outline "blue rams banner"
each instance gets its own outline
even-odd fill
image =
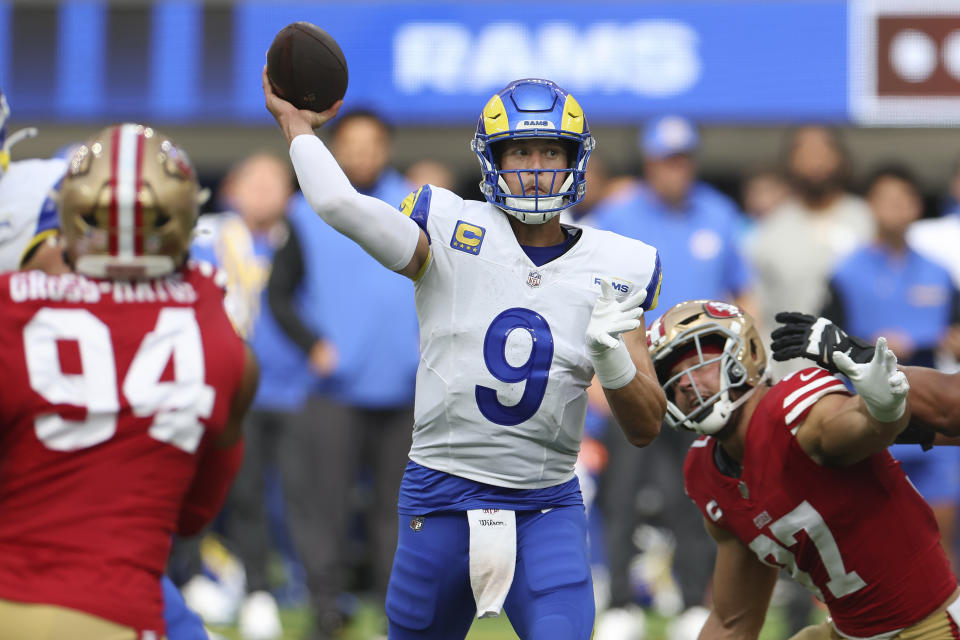
[[[776,123],[806,121],[906,125],[960,120],[960,0],[814,0],[770,2],[763,0],[628,2],[609,0],[588,3],[492,0],[487,2],[267,2],[206,3],[199,0],[129,3],[88,0],[81,2],[41,3],[0,0],[0,83],[16,118],[63,121],[146,119],[159,123],[267,124],[259,82],[265,53],[276,32],[291,21],[307,20],[327,30],[341,44],[350,66],[349,105],[373,107],[389,114],[397,124],[472,124],[488,96],[516,77],[547,76],[574,93],[593,123],[631,123],[665,111],[678,112],[706,123]]]
[[[807,118],[843,121],[846,117],[846,4],[837,2],[693,2],[568,4],[553,2],[424,3],[410,4],[382,3],[345,6],[252,4],[237,6],[238,41],[249,43],[237,49],[236,71],[255,79],[273,34],[288,22],[303,18],[324,27],[342,45],[350,67],[349,101],[383,107],[403,121],[428,123],[474,120],[488,96],[519,77],[548,77],[574,94],[594,122],[628,122],[669,109],[704,120],[747,121]],[[254,118],[262,112],[262,99],[256,92],[242,91],[240,109]]]

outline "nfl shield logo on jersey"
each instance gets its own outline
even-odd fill
[[[538,270],[531,270],[528,274],[526,282],[527,285],[532,288],[537,288],[541,285],[542,275]]]

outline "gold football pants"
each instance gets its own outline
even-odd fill
[[[960,601],[954,601],[948,610],[938,610],[919,622],[904,629],[889,639],[891,640],[953,640],[960,639]],[[790,638],[790,640],[849,640],[837,632],[828,618],[824,623],[806,627]]]
[[[0,640],[149,640],[140,636],[134,629],[73,609],[43,604],[23,603],[0,599]],[[155,640],[164,640],[155,636]]]

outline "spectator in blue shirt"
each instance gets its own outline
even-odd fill
[[[689,120],[676,116],[665,116],[651,121],[641,133],[640,144],[643,155],[643,178],[632,188],[623,190],[592,212],[585,222],[594,226],[639,239],[658,247],[664,267],[664,284],[658,308],[665,311],[677,303],[691,299],[727,299],[752,312],[753,304],[750,298],[751,274],[747,263],[737,247],[736,231],[742,223],[743,216],[735,203],[710,185],[697,179],[695,153],[699,145],[699,133]]]
[[[752,313],[755,309],[750,295],[751,273],[739,250],[737,233],[742,224],[742,214],[732,200],[696,177],[696,153],[700,139],[695,124],[680,116],[667,115],[650,120],[638,137],[643,158],[643,179],[608,199],[587,217],[584,223],[635,238],[658,247],[663,265],[663,286],[657,311],[646,320],[650,322],[678,302],[691,299],[715,299],[732,301]],[[679,551],[674,558],[674,568],[685,607],[692,608],[703,605],[713,560],[713,548],[700,526],[700,514],[691,508],[682,491],[682,464],[692,435],[665,428],[656,442],[645,450],[621,446],[617,429],[608,429],[609,463],[600,484],[599,503],[604,516],[610,568],[611,609],[598,623],[596,640],[625,636],[629,631],[614,621],[627,618],[617,609],[627,607],[633,598],[627,569],[635,552],[630,541],[638,520],[636,511],[622,506],[634,504],[641,488],[661,506],[643,517],[673,530]],[[703,610],[696,609],[687,615],[705,618]]]

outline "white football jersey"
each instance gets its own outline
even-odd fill
[[[19,269],[22,254],[38,232],[38,224],[45,201],[66,171],[66,161],[58,158],[49,159],[31,159],[12,162],[0,177],[0,272]]]
[[[645,286],[649,293],[643,307],[655,306],[661,274],[655,247],[606,231],[582,227],[579,239],[565,254],[538,268],[520,248],[505,212],[486,202],[464,200],[445,190],[427,186],[406,199],[401,208],[428,233],[431,245],[430,259],[416,282],[416,302],[420,325],[421,359],[417,377],[414,433],[410,459],[426,467],[496,486],[531,489],[556,485],[572,478],[583,431],[587,402],[586,389],[595,373],[585,345],[585,331],[600,291],[599,278],[610,280],[621,299]]]

